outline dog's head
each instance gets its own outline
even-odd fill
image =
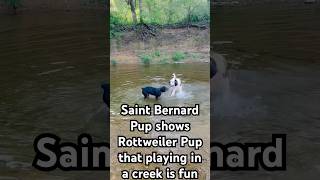
[[[169,83],[171,87],[176,86],[178,86],[178,82],[177,79],[173,79],[173,77],[169,82]]]
[[[177,86],[178,84],[178,82],[177,82],[175,73],[173,73],[172,76],[172,78],[169,82],[170,86]]]
[[[163,86],[161,87],[160,88],[161,93],[162,92],[165,92],[169,89],[167,87]]]
[[[172,75],[172,78],[176,79],[176,74],[174,72]]]

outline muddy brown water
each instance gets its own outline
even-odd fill
[[[164,135],[170,138],[178,138],[182,135],[186,135],[193,138],[202,138],[204,142],[204,146],[199,150],[194,151],[202,155],[204,163],[200,165],[196,164],[190,164],[186,166],[190,169],[197,169],[200,173],[200,179],[210,179],[209,165],[210,119],[210,103],[209,68],[208,63],[196,63],[194,64],[153,64],[145,66],[143,65],[119,65],[112,67],[110,72],[111,76],[111,105],[110,109],[111,143],[111,147],[117,147],[117,135],[125,136],[129,137],[138,136],[153,138]],[[120,104],[128,104],[131,106],[138,104],[141,106],[147,105],[160,104],[163,106],[179,107],[184,106],[193,106],[200,103],[200,116],[194,116],[120,116]],[[134,119],[144,123],[150,123],[154,124],[164,120],[168,123],[172,122],[179,123],[191,123],[191,132],[157,132],[153,131],[148,134],[133,132],[129,132],[129,122]],[[119,179],[120,172],[124,169],[132,169],[132,166],[125,165],[117,163],[117,154],[124,151],[133,152],[151,153],[151,151],[155,151],[159,153],[169,153],[169,151],[180,154],[185,153],[189,154],[193,150],[190,148],[154,148],[150,149],[142,148],[111,148],[111,161],[113,165],[111,171],[112,172],[111,179]],[[169,87],[169,81],[173,72],[182,80],[182,92],[173,97],[170,96],[170,90],[162,94],[158,101],[152,96],[145,100],[141,92],[141,88],[147,86],[159,87],[164,86]],[[141,164],[137,164],[134,169],[152,169],[153,166],[147,168]],[[170,163],[168,167],[178,170],[180,166]]]
[[[226,61],[228,65],[227,77],[218,76],[212,81],[214,111],[211,124],[213,129],[211,140],[226,143],[235,141],[242,142],[270,142],[272,133],[287,133],[287,171],[279,172],[269,172],[261,170],[254,172],[230,172],[216,171],[212,179],[306,179],[317,179],[320,174],[320,158],[319,154],[320,148],[320,73],[319,58],[320,36],[319,5],[303,5],[297,6],[284,5],[280,6],[217,8],[214,12],[214,51],[225,56],[217,56],[217,61],[222,62]]]
[[[109,64],[106,55],[105,34],[105,16],[101,13],[68,13],[34,14],[29,13],[12,16],[0,15],[0,80],[1,84],[0,111],[0,179],[93,179],[106,179],[107,173],[102,171],[90,172],[63,172],[58,170],[47,173],[36,170],[30,166],[34,156],[33,141],[37,135],[47,132],[56,134],[61,137],[63,141],[76,142],[77,136],[83,132],[91,133],[96,141],[104,141],[108,139],[107,134],[106,110],[101,98],[102,94],[100,87],[100,82],[105,81],[108,77],[107,69]]]

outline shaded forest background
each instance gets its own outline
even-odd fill
[[[69,11],[73,10],[94,9],[105,9],[107,4],[108,0],[0,0],[0,13],[15,13],[23,11],[27,11],[29,10],[35,12],[39,11],[58,10],[62,10]]]
[[[192,27],[207,28],[210,17],[210,0],[164,0],[160,1],[148,0],[110,0],[110,38],[119,37],[124,31],[135,31],[140,38],[141,39],[146,39],[157,35],[157,30],[163,27],[170,28]]]
[[[130,25],[140,23],[152,24],[163,25],[168,24],[187,23],[203,21],[208,21],[210,16],[209,3],[211,1],[205,0],[164,0],[160,1],[148,0],[111,0],[110,5],[111,23],[115,25],[124,24]]]
[[[100,9],[104,9],[107,7],[108,1],[112,4],[122,4],[126,1],[128,4],[128,0],[5,0],[0,0],[0,13],[7,13],[7,12],[11,13],[16,11],[27,10],[37,11],[48,10],[74,10],[90,8]],[[269,4],[300,4],[304,2],[319,2],[320,0],[258,0],[260,1],[254,0],[212,0],[217,6],[222,5],[242,5],[240,6],[246,5]],[[163,6],[163,5],[169,3],[166,1],[155,2],[155,4],[159,4],[158,8]],[[151,5],[152,1],[148,0],[144,0],[143,4]],[[176,0],[172,0],[169,4],[174,4],[178,2]],[[186,4],[190,3],[190,1],[186,0]],[[139,13],[139,9],[137,7],[137,13]],[[148,10],[146,8],[146,13]],[[116,2],[119,1],[119,3]]]

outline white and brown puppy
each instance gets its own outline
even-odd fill
[[[170,85],[171,92],[171,96],[175,96],[176,93],[181,92],[182,92],[182,88],[181,79],[177,78],[175,73],[173,73],[172,76],[172,78],[169,83]]]

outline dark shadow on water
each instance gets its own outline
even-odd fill
[[[93,141],[104,142],[109,141],[108,128],[108,118],[107,107],[102,100],[102,90],[99,83],[108,79],[108,60],[106,54],[106,41],[105,18],[101,13],[93,12],[79,13],[71,12],[69,13],[23,14],[15,16],[0,16],[0,64],[1,68],[0,73],[1,92],[0,115],[0,179],[93,179],[107,179],[107,172],[63,172],[58,170],[47,173],[39,171],[30,166],[34,157],[33,142],[36,136],[42,133],[53,133],[61,137],[63,141],[76,142],[78,134],[87,133],[93,135]]]
[[[215,24],[214,41],[227,43],[214,43],[214,51],[224,55],[222,56],[216,55],[216,61],[221,62],[227,62],[226,76],[223,76],[218,63],[218,75],[211,80],[212,96],[212,103],[214,107],[211,112],[211,141],[224,143],[235,142],[270,142],[272,133],[287,133],[287,172],[267,172],[262,170],[254,172],[214,172],[213,179],[302,179],[306,178],[315,179],[320,173],[319,165],[320,157],[317,153],[320,149],[320,111],[316,108],[320,106],[320,73],[319,58],[320,37],[318,31],[320,27],[319,21],[317,21],[319,6],[289,6],[251,7],[217,8],[215,14]]]

